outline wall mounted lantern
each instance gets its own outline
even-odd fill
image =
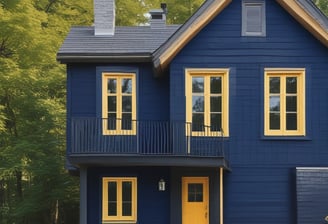
[[[165,191],[165,184],[166,184],[164,180],[162,179],[160,179],[158,183],[158,190],[161,191]]]

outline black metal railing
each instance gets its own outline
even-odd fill
[[[71,146],[68,152],[70,154],[102,154],[125,155],[131,154],[138,155],[194,156],[213,157],[225,157],[223,145],[223,132],[221,129],[203,125],[195,128],[195,124],[187,123],[179,121],[124,121],[116,119],[86,118],[71,118],[71,134],[70,138]]]

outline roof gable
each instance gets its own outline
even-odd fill
[[[195,14],[186,21],[163,45],[154,52],[153,57],[154,66],[158,73],[161,73],[178,52],[195,36],[211,21],[233,0],[207,0],[195,13]]]
[[[184,24],[163,44],[153,54],[153,61],[155,70],[157,75],[163,73],[167,68],[172,59],[187,45],[190,40],[194,37],[210,22],[233,0],[207,0],[191,18]],[[275,0],[290,14],[306,29],[327,47],[328,47],[328,20],[314,4],[308,0]]]

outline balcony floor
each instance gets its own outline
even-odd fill
[[[227,160],[223,157],[215,157],[193,156],[164,155],[145,155],[135,154],[124,155],[102,154],[85,154],[87,153],[79,154],[73,154],[68,156],[70,163],[80,167],[83,166],[163,166],[186,167],[222,167],[229,170],[229,164]]]

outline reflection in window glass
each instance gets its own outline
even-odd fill
[[[204,96],[193,96],[192,99],[192,103],[193,103],[192,107],[192,111],[195,112],[204,112]]]
[[[116,79],[108,79],[108,88],[107,86],[108,90],[107,88],[108,93],[116,93],[116,81],[117,83]]]
[[[270,80],[270,93],[280,93],[280,78],[278,77],[272,77],[268,80]]]
[[[193,77],[192,80],[192,92],[195,93],[204,93],[204,78],[202,77]]]

